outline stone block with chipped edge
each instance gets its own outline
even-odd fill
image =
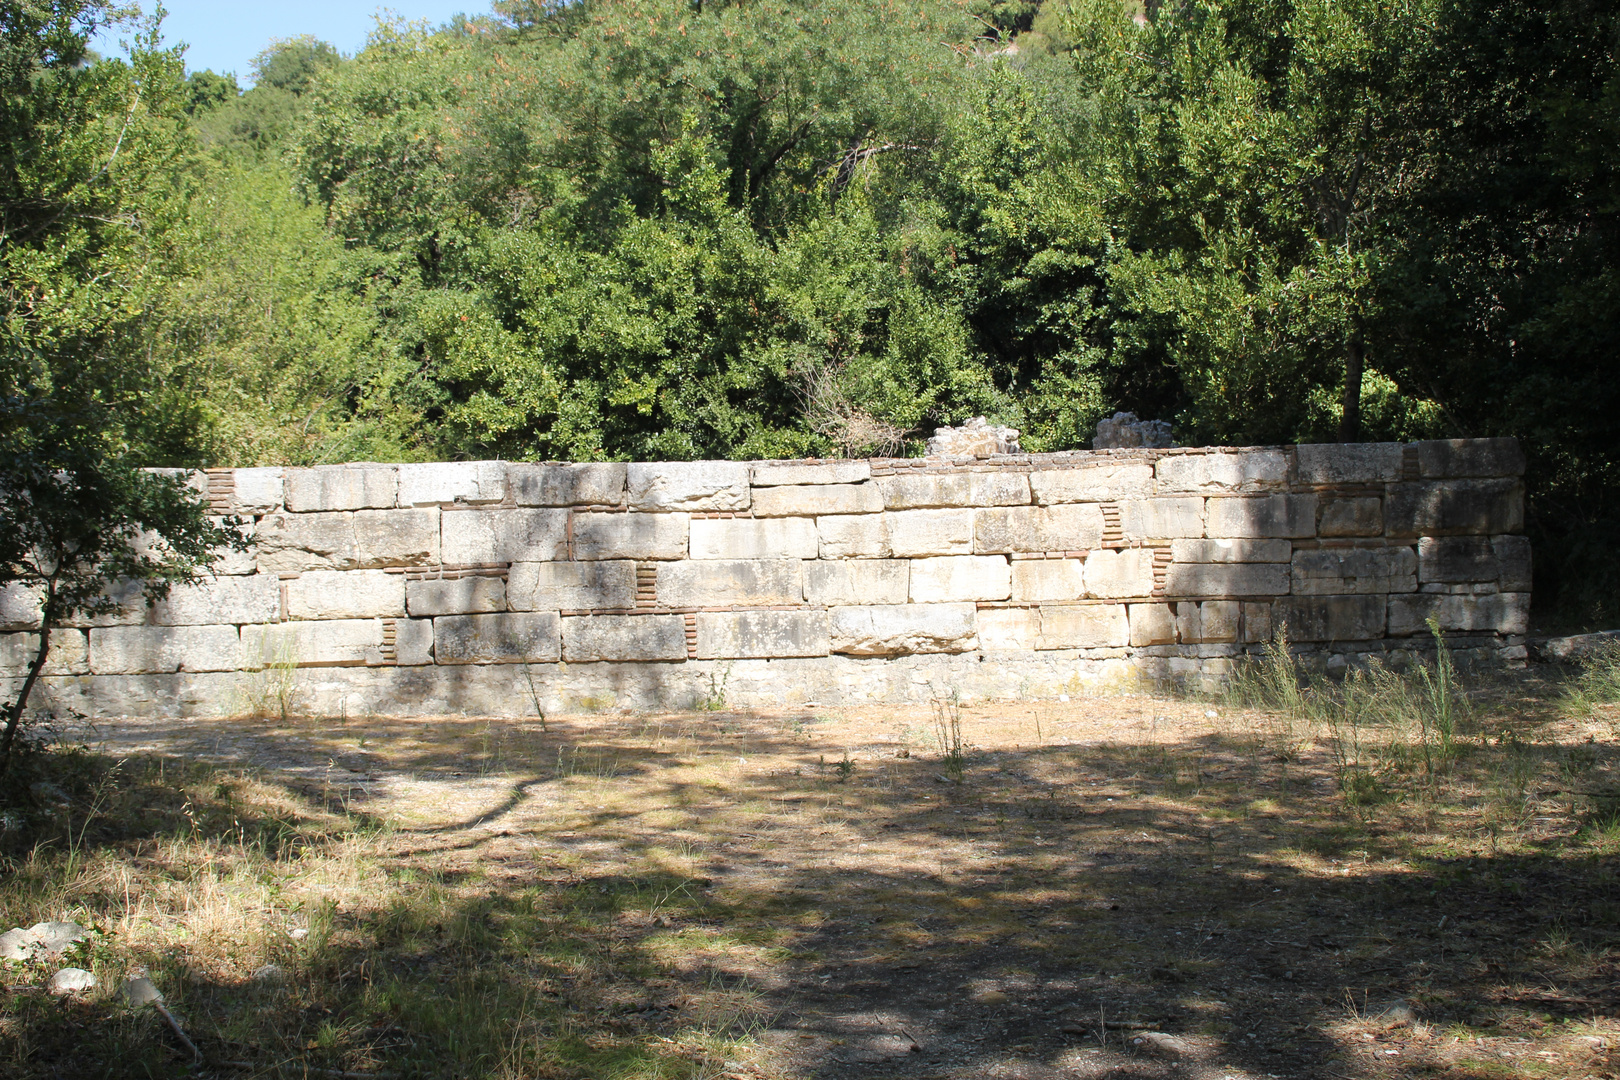
[[[1383,507],[1381,498],[1374,496],[1327,497],[1322,500],[1318,534],[1323,537],[1369,537],[1382,535],[1384,531]]]
[[[1126,499],[1147,497],[1153,493],[1154,469],[1149,463],[1092,465],[1078,468],[1033,471],[1029,477],[1033,500],[1040,505],[1073,502],[1114,502]]]
[[[1415,592],[1417,588],[1418,557],[1410,546],[1374,548],[1326,548],[1296,551],[1292,559],[1291,592],[1295,595],[1323,595]]]
[[[261,572],[299,572],[313,570],[342,570],[431,565],[439,562],[439,509],[414,509],[270,514],[259,521],[253,537]]]
[[[434,663],[434,641],[433,620],[428,618],[397,620],[395,624],[395,664],[404,667],[430,665]]]
[[[1385,507],[1386,534],[1394,537],[1513,534],[1523,530],[1524,490],[1522,482],[1512,479],[1465,480],[1455,480],[1395,484],[1388,486]]]
[[[1414,444],[1417,452],[1420,476],[1425,479],[1471,478],[1478,477],[1519,477],[1525,472],[1526,460],[1517,440],[1512,437],[1423,441]]]
[[[286,509],[297,513],[369,509],[390,509],[396,506],[399,482],[397,465],[358,463],[289,469],[285,476]]]
[[[87,631],[57,627],[50,635],[50,648],[42,674],[48,676],[75,676],[89,673]],[[38,633],[0,633],[0,677],[24,677],[38,652]]]
[[[1039,650],[1082,648],[1123,647],[1130,643],[1130,627],[1126,605],[1108,604],[1104,605],[1041,606],[1041,634],[1034,647]]]
[[[838,515],[816,518],[816,524],[820,542],[820,559],[887,559],[894,553],[889,538],[889,515]]]
[[[517,506],[558,507],[595,505],[618,506],[624,504],[627,488],[627,466],[623,463],[591,463],[545,464],[511,463],[507,466],[508,487]]]
[[[275,622],[281,617],[281,588],[277,576],[272,574],[252,574],[206,579],[198,584],[174,586],[166,599],[156,602],[145,621],[157,625],[207,625]]]
[[[209,572],[215,575],[239,575],[256,573],[258,569],[256,555],[251,545],[244,550],[238,550],[228,545],[214,548],[214,561],[209,568]],[[255,526],[251,519],[240,519],[234,530],[251,542]],[[231,529],[227,517],[211,517],[209,522],[217,527]]]
[[[1315,494],[1297,494],[1250,497],[1212,498],[1206,502],[1206,535],[1215,538],[1309,538],[1315,536],[1318,498]]]
[[[825,606],[906,603],[910,594],[910,560],[851,559],[843,561],[807,561],[803,565],[806,602]]]
[[[1531,545],[1528,537],[1515,535],[1493,536],[1493,545],[1500,568],[1499,588],[1505,593],[1531,592],[1533,567]]]
[[[825,611],[799,610],[795,611],[764,610],[741,612],[699,612],[696,616],[696,659],[736,659],[828,656],[830,652],[830,632],[828,616]]]
[[[398,465],[397,503],[403,507],[463,503],[500,503],[506,496],[506,463],[498,461],[403,464]]]
[[[749,464],[741,462],[719,461],[631,463],[627,466],[628,499],[631,510],[654,511],[738,511],[750,508]]]
[[[568,510],[522,508],[518,509],[457,509],[444,511],[441,516],[441,559],[445,565],[471,565],[543,561],[567,557]]]
[[[506,589],[507,603],[514,610],[552,610],[631,609],[636,603],[637,581],[636,563],[629,561],[593,561],[585,562],[514,563],[510,569]]]
[[[0,587],[0,630],[11,631],[37,628],[40,624],[43,590],[14,582]]]
[[[1173,454],[1160,457],[1155,464],[1158,493],[1220,494],[1277,491],[1284,490],[1288,484],[1289,454],[1279,450],[1247,450],[1242,452]]]
[[[243,655],[239,632],[235,626],[113,626],[92,628],[89,632],[89,671],[96,675],[168,673],[177,672],[235,671],[243,668]]]
[[[354,571],[311,571],[285,582],[288,618],[295,620],[334,620],[381,617],[402,617],[406,615],[406,583],[404,575],[380,570],[358,570]]]
[[[1127,540],[1197,538],[1204,536],[1205,528],[1204,516],[1205,500],[1199,497],[1169,497],[1141,500],[1127,500],[1120,504],[1123,538]]]
[[[568,663],[602,661],[684,661],[687,657],[684,619],[678,615],[595,615],[565,618],[561,619],[562,657]]]
[[[1085,590],[1088,596],[1102,598],[1142,597],[1152,593],[1154,586],[1154,550],[1149,548],[1130,548],[1126,549],[1100,549],[1091,552],[1085,560],[1084,573]]]
[[[682,513],[575,513],[573,520],[573,540],[574,558],[581,560],[678,560],[687,558],[689,515]]]
[[[506,610],[506,582],[496,577],[470,576],[460,578],[408,581],[406,585],[406,611],[414,618],[447,615],[499,612]],[[600,565],[596,564],[565,564],[570,565]]]
[[[350,619],[344,620],[309,621],[245,626],[242,630],[241,650],[244,670],[257,670],[274,665],[291,665],[301,667],[339,666],[374,666],[384,663],[382,652],[383,631],[381,619]]]
[[[1494,582],[1500,578],[1501,570],[1492,536],[1469,536],[1437,537],[1427,536],[1419,538],[1417,549],[1419,580],[1424,583],[1439,582],[1443,583]]]
[[[1290,562],[1292,553],[1292,542],[1285,539],[1218,539],[1178,539],[1172,541],[1172,557],[1176,563],[1239,563]]]
[[[498,613],[441,616],[433,619],[433,646],[435,663],[445,665],[538,662],[553,662],[561,658],[559,616],[553,612],[506,612]]]
[[[912,603],[941,603],[1007,600],[1011,594],[1010,568],[1005,556],[962,555],[913,559],[910,574],[910,599]]]
[[[256,514],[268,513],[282,508],[285,502],[284,469],[280,467],[255,467],[233,469],[233,513]]]
[[[1176,629],[1174,617],[1168,604],[1146,603],[1128,605],[1129,646],[1138,647],[1174,644],[1176,639]]]
[[[974,552],[981,554],[1018,552],[1022,553],[1088,550],[1101,543],[1104,527],[1104,518],[1099,504],[1073,503],[1048,506],[1002,507],[974,511]]]
[[[958,653],[978,649],[975,606],[971,603],[940,604],[869,605],[830,608],[832,652],[852,656],[890,656],[929,653]]]
[[[757,462],[752,465],[751,484],[757,488],[792,485],[856,484],[869,480],[871,476],[870,465],[863,461],[813,461],[797,462],[786,461],[782,462]]]
[[[1364,641],[1379,639],[1385,636],[1386,597],[1379,595],[1314,595],[1310,596],[1279,598],[1274,604],[1273,625],[1285,625],[1288,640],[1297,643]]]
[[[1032,559],[1013,561],[1011,565],[1012,587],[1012,601],[1019,602],[1060,601],[1080,599],[1085,593],[1083,565],[1080,559]]]
[[[1399,443],[1354,443],[1350,444],[1302,444],[1295,448],[1297,464],[1297,482],[1304,485],[1330,485],[1356,483],[1380,483],[1398,481],[1402,475],[1404,445]]]
[[[752,493],[752,510],[756,517],[842,515],[879,513],[885,508],[882,493],[874,483],[828,485],[799,485],[759,488]]]
[[[1164,588],[1165,595],[1178,598],[1268,596],[1284,595],[1290,591],[1290,563],[1178,563],[1172,562],[1167,569]]]
[[[1497,593],[1482,595],[1414,594],[1388,597],[1388,634],[1391,638],[1428,634],[1427,620],[1432,615],[1438,617],[1439,627],[1443,632],[1487,632],[1511,635],[1527,634],[1530,595],[1526,593]]]
[[[1178,642],[1182,644],[1225,644],[1238,642],[1241,628],[1241,602],[1233,600],[1212,600],[1199,603],[1191,601],[1182,601],[1171,604],[1176,626]]]
[[[1272,641],[1272,603],[1242,602],[1242,623],[1241,634],[1242,642],[1252,644]]]
[[[882,517],[891,553],[896,556],[913,557],[954,554],[971,554],[974,549],[974,511],[966,509],[888,511]]]
[[[985,652],[1018,652],[1035,649],[1040,639],[1042,621],[1039,609],[1030,607],[980,609],[976,615],[980,649]]]
[[[657,594],[660,605],[668,607],[753,606],[803,603],[802,562],[797,559],[783,560],[728,560],[686,561],[661,565],[658,569]]]
[[[820,538],[814,521],[807,518],[733,519],[695,519],[690,522],[689,558],[694,560],[739,559],[775,559],[784,558],[815,559],[819,556]]]
[[[1009,506],[1030,504],[1031,497],[1028,477],[1022,473],[957,471],[935,473],[906,473],[876,478],[875,482],[882,491],[886,507],[890,510],[906,510],[931,508]]]

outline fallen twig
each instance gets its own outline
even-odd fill
[[[204,1059],[201,1052],[188,1036],[182,1027],[173,1015],[161,1001],[155,1000],[150,1003],[166,1022],[184,1046],[192,1052],[195,1062],[200,1062]]]

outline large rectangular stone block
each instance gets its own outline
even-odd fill
[[[815,522],[807,518],[771,518],[762,520],[746,519],[695,519],[690,522],[689,558],[697,560],[730,559],[779,559],[784,558],[815,559],[819,555],[820,541]]]
[[[978,507],[1023,505],[1032,501],[1028,476],[1019,473],[954,471],[943,473],[907,473],[877,478],[876,483],[881,488],[887,509],[898,510],[950,507]]]
[[[1175,621],[1177,641],[1181,644],[1235,644],[1240,640],[1242,604],[1234,600],[1213,600],[1200,603],[1182,601],[1171,605]]]
[[[1206,502],[1206,535],[1218,538],[1310,538],[1316,535],[1317,496],[1313,494],[1299,495],[1279,495],[1245,498],[1212,498]]]
[[[684,618],[678,615],[595,615],[579,617],[566,617],[561,620],[563,659],[568,662],[685,660],[687,656]]]
[[[575,513],[573,520],[573,541],[575,558],[581,560],[614,560],[618,559],[657,560],[685,559],[687,554],[689,515],[682,513]]]
[[[1427,621],[1431,615],[1438,618],[1439,628],[1445,632],[1487,632],[1516,635],[1528,633],[1529,593],[1496,593],[1483,595],[1413,594],[1388,597],[1388,635],[1395,637],[1427,633]]]
[[[825,559],[887,559],[894,553],[889,538],[889,514],[877,515],[841,515],[816,518],[816,524],[820,542],[820,558]]]
[[[696,658],[703,659],[781,658],[827,656],[830,651],[829,619],[825,611],[789,611],[767,610],[747,612],[699,612],[696,617]]]
[[[752,508],[756,517],[876,514],[884,509],[883,494],[875,484],[799,485],[763,488],[753,491]]]
[[[594,505],[617,506],[624,502],[627,482],[627,466],[622,463],[529,464],[512,463],[507,466],[507,481],[515,503],[519,506],[561,507]]]
[[[250,671],[270,666],[346,666],[379,665],[384,663],[382,651],[383,632],[381,619],[355,619],[349,620],[307,621],[243,627],[241,647],[243,666]]]
[[[975,606],[970,603],[956,604],[916,604],[837,607],[830,609],[832,649],[834,653],[856,656],[883,656],[928,653],[957,653],[978,649]]]
[[[332,620],[379,617],[402,617],[406,615],[405,575],[378,570],[310,571],[285,583],[288,617],[295,620]]]
[[[1129,540],[1189,538],[1203,537],[1205,531],[1204,514],[1204,499],[1195,497],[1179,497],[1126,501],[1120,504],[1123,538]]]
[[[1172,556],[1175,563],[1236,563],[1287,562],[1291,561],[1292,545],[1290,540],[1276,539],[1177,539],[1172,542]]]
[[[218,577],[193,586],[173,586],[167,599],[157,603],[151,611],[150,621],[159,625],[207,625],[275,622],[281,617],[281,592],[279,579],[271,574]]]
[[[1453,537],[1421,537],[1418,542],[1418,577],[1422,582],[1457,583],[1480,583],[1497,581],[1501,574],[1493,538],[1486,536],[1457,536]]]
[[[981,554],[1016,552],[1048,552],[1092,549],[1101,543],[1105,520],[1098,504],[1071,503],[1046,506],[1009,507],[975,511],[974,551]]]
[[[1054,601],[1077,600],[1085,594],[1083,564],[1080,559],[1023,559],[1012,563],[1012,601]]]
[[[1134,647],[1141,647],[1172,644],[1176,643],[1176,628],[1174,615],[1169,605],[1160,603],[1128,604],[1129,644]]]
[[[335,565],[330,569],[360,569],[433,565],[440,561],[440,511],[434,507],[421,509],[359,510],[352,514],[356,551],[352,567]]]
[[[1375,496],[1359,497],[1330,497],[1322,500],[1319,527],[1319,535],[1323,537],[1367,537],[1383,535],[1384,529],[1382,499]]]
[[[723,560],[679,562],[661,565],[658,572],[657,593],[660,604],[671,607],[745,606],[795,604],[803,603],[803,579],[800,559],[785,560]]]
[[[1275,603],[1274,623],[1283,623],[1290,641],[1297,642],[1367,641],[1384,637],[1386,601],[1381,595],[1359,595],[1325,596],[1284,597]]]
[[[749,468],[748,463],[723,461],[631,463],[627,466],[628,493],[630,509],[648,511],[733,511],[749,509],[750,503]]]
[[[398,503],[402,506],[422,506],[459,503],[500,503],[506,496],[506,463],[497,461],[406,464],[398,465]]]
[[[441,517],[442,539],[442,561],[447,565],[481,565],[517,562],[537,562],[566,557],[568,511],[560,509],[482,509],[445,511]]]
[[[507,587],[507,601],[512,610],[576,610],[633,608],[636,601],[636,565],[629,561],[515,563],[510,570]]]
[[[1085,561],[1084,574],[1087,595],[1102,598],[1140,597],[1149,595],[1154,589],[1154,551],[1148,547],[1127,549],[1099,549],[1091,552]]]
[[[232,512],[242,514],[260,514],[272,512],[283,507],[285,498],[284,483],[284,469],[279,467],[234,468]]]
[[[87,636],[84,630],[58,628],[51,631],[49,651],[42,674],[49,676],[83,675],[89,673]],[[0,677],[21,677],[26,675],[38,652],[38,633],[0,633]]]
[[[0,630],[10,631],[35,628],[40,625],[43,597],[43,590],[17,583],[11,583],[0,587]]]
[[[1508,535],[1493,537],[1493,545],[1500,570],[1499,587],[1502,592],[1530,592],[1532,585],[1532,551],[1529,539],[1525,536]]]
[[[1116,502],[1128,499],[1145,497],[1153,493],[1154,467],[1145,463],[1135,464],[1105,464],[1066,469],[1040,470],[1031,473],[1029,479],[1033,500],[1041,505],[1071,502]]]
[[[1155,465],[1160,494],[1190,493],[1216,494],[1283,490],[1287,485],[1289,466],[1287,453],[1274,450],[1246,450],[1228,453],[1175,454],[1159,458]]]
[[[809,603],[828,606],[874,604],[902,604],[907,602],[910,592],[910,560],[853,559],[842,561],[814,561],[804,563],[805,600]]]
[[[215,575],[239,575],[256,573],[258,569],[257,559],[251,543],[248,548],[242,551],[227,545],[213,548],[215,560],[208,570]],[[227,517],[211,517],[210,522],[215,526],[232,530],[251,541],[254,533],[255,525],[251,519],[239,519],[236,526],[229,526]]]
[[[1385,516],[1388,535],[1397,537],[1506,534],[1522,532],[1524,491],[1521,481],[1510,479],[1456,480],[1394,484],[1387,489]]]
[[[1399,443],[1340,444],[1303,444],[1296,447],[1297,479],[1302,485],[1331,485],[1357,483],[1380,483],[1397,481],[1401,478],[1404,446]]]
[[[1041,606],[1041,633],[1035,647],[1041,650],[1080,648],[1122,647],[1130,643],[1130,627],[1126,605],[1108,604],[1102,605]]]
[[[1511,438],[1435,440],[1416,443],[1420,475],[1425,479],[1481,477],[1517,477],[1525,473],[1526,461],[1517,441]]]
[[[1172,563],[1166,571],[1165,594],[1174,597],[1209,597],[1213,598],[1284,595],[1290,591],[1290,565],[1285,563]]]
[[[260,570],[267,572],[298,572],[310,570],[341,570],[430,565],[439,559],[439,511],[435,509],[415,509],[271,514],[258,523],[254,536]]]
[[[235,626],[114,626],[93,628],[89,633],[89,671],[98,675],[173,673],[179,671],[232,671],[242,668],[243,655],[239,633]]]
[[[1331,548],[1295,551],[1292,562],[1291,590],[1294,595],[1323,595],[1415,592],[1417,587],[1418,557],[1410,546],[1382,548]]]
[[[921,510],[887,513],[882,515],[892,555],[914,557],[955,554],[971,554],[974,549],[974,511],[963,509],[949,510]]]
[[[441,616],[433,620],[434,659],[441,665],[535,662],[554,662],[561,657],[559,617],[554,612],[510,612],[506,613]]]
[[[913,603],[946,603],[964,601],[991,601],[1008,599],[1011,593],[1010,570],[1005,556],[981,556],[968,555],[913,559],[910,576],[910,598]]]
[[[506,582],[496,577],[471,576],[455,579],[432,579],[406,582],[406,607],[409,614],[414,617],[500,612],[506,610]],[[522,564],[531,566],[550,564]]]
[[[784,461],[780,462],[755,462],[752,467],[752,485],[757,488],[786,485],[820,485],[861,483],[870,479],[870,465],[864,461],[806,461],[800,462]]]
[[[434,643],[433,622],[431,618],[396,620],[395,625],[395,664],[402,667],[425,666],[434,664],[433,653]]]
[[[141,583],[128,579],[120,579],[107,583],[102,596],[117,605],[113,611],[96,615],[80,614],[66,617],[61,621],[62,625],[79,628],[86,628],[98,626],[134,625],[146,623],[151,610],[147,604]]]
[[[1018,652],[1035,649],[1041,636],[1041,615],[1038,608],[1022,607],[1018,608],[982,609],[977,612],[977,626],[980,649],[985,652]]]
[[[393,508],[396,504],[398,489],[398,467],[394,465],[350,464],[288,470],[285,479],[287,510],[301,513],[310,512]]]

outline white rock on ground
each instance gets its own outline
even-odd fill
[[[152,981],[145,977],[134,977],[125,981],[121,990],[122,997],[129,1006],[138,1007],[149,1003],[162,1002],[163,996]]]
[[[59,996],[89,992],[95,988],[96,982],[94,975],[88,971],[71,967],[60,970],[53,975],[47,984],[47,989],[50,994]]]

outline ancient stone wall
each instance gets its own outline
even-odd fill
[[[1510,439],[1229,449],[1154,449],[867,461],[532,464],[485,462],[212,470],[194,477],[218,513],[251,521],[252,551],[225,557],[213,581],[119,616],[88,620],[57,635],[42,701],[93,715],[277,712],[522,715],[555,710],[807,702],[916,701],[955,691],[968,697],[1043,696],[1150,680],[1215,681],[1282,627],[1310,662],[1330,668],[1381,654],[1395,663],[1431,645],[1425,621],[1435,615],[1464,662],[1522,661],[1530,584],[1519,449]],[[16,589],[0,599],[0,664],[15,678],[31,653],[32,600]]]

